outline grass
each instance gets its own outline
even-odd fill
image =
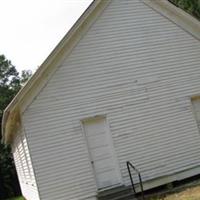
[[[14,198],[10,198],[6,200],[24,200],[24,198],[22,197],[16,197]]]
[[[200,200],[200,185],[196,185],[198,186],[189,186],[179,191],[174,192],[170,194],[165,195],[158,197],[156,197],[148,199],[149,200]],[[25,200],[21,197],[17,197],[15,198],[11,198],[6,200]]]
[[[159,197],[151,198],[151,200],[200,200],[200,186],[196,186],[194,187],[189,187],[185,189],[182,191],[167,195],[163,197]]]

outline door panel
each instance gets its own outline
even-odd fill
[[[98,189],[113,186],[121,183],[119,168],[118,168],[114,153],[112,141],[108,126],[105,118],[94,118],[83,122],[84,129],[86,136],[91,162],[95,175]]]

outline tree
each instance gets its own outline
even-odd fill
[[[31,76],[32,75],[32,71],[30,70],[23,70],[21,74],[21,77],[20,82],[22,86],[26,83]]]
[[[177,6],[178,7],[179,7],[195,17],[200,20],[200,0],[168,0]]]
[[[20,78],[19,74],[16,69],[12,64],[11,61],[7,60],[5,56],[4,55],[0,55],[0,141],[2,136],[1,130],[2,126],[1,125],[2,120],[3,112],[6,107],[17,93],[21,87],[28,79],[31,75],[32,74],[30,70],[26,71],[26,70],[23,71],[21,76]],[[0,199],[2,199],[10,197],[15,195],[19,190],[19,185],[16,178],[16,173],[10,147],[5,145],[1,142],[0,145]]]
[[[2,121],[3,111],[20,88],[20,80],[19,75],[15,68],[11,63],[10,61],[6,59],[4,55],[0,55],[0,122]],[[14,169],[13,161],[12,161],[10,148],[5,146],[4,144],[0,143],[0,191],[0,198],[4,198],[10,195],[10,194],[13,195],[13,191],[10,187],[11,176],[13,173],[12,169]],[[0,140],[2,135],[1,132],[1,122],[0,125]]]

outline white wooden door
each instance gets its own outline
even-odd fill
[[[83,122],[85,132],[90,156],[92,166],[94,170],[97,185],[98,189],[115,186],[121,183],[121,177],[119,171],[119,167],[118,167],[114,153],[114,149],[113,147],[112,140],[107,123],[105,118],[101,117],[103,118],[94,118]]]

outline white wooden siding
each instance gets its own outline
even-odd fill
[[[32,164],[28,147],[25,135],[22,133],[15,138],[15,141],[13,145],[12,146],[12,150],[16,168],[20,185],[22,192],[23,196],[28,200],[40,200],[39,197],[38,188],[37,190],[36,182],[33,170]]]
[[[193,99],[192,102],[194,115],[197,122],[197,126],[198,126],[200,132],[200,99],[198,98],[195,99]]]
[[[190,96],[200,93],[200,55],[200,42],[176,25],[150,8],[139,0],[113,0],[68,57],[60,66],[52,78],[26,111],[23,118],[29,144],[42,200],[51,200],[56,199],[63,200],[67,199],[82,200],[95,195],[96,191],[95,181],[89,159],[87,148],[81,127],[80,120],[97,115],[107,115],[124,184],[130,184],[125,163],[129,159],[141,172],[144,180],[149,180],[161,176],[173,174],[199,165],[200,151],[200,137],[191,107]]]

